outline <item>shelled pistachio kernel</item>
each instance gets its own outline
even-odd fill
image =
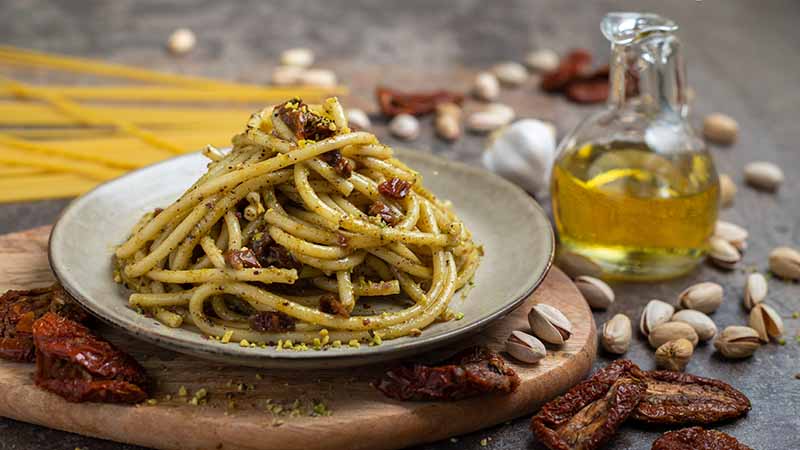
[[[665,343],[658,347],[655,353],[655,358],[657,367],[668,370],[675,371],[683,371],[691,358],[693,353],[694,345],[688,340],[684,338],[680,338]]]
[[[694,329],[689,324],[682,322],[668,322],[659,325],[653,329],[651,331],[648,337],[648,341],[653,348],[657,348],[667,342],[674,340],[683,338],[689,340],[693,345],[697,345],[699,338]]]
[[[724,357],[734,359],[750,357],[758,348],[761,345],[758,332],[752,328],[744,326],[728,326],[722,331],[714,342],[715,347]]]
[[[735,246],[729,242],[717,237],[712,236],[709,240],[709,245],[708,258],[713,264],[723,269],[732,270],[738,263],[742,259],[741,254]]]
[[[779,277],[792,280],[796,280],[800,279],[800,252],[790,247],[779,247],[772,250],[769,256],[769,267],[772,272]]]
[[[367,114],[363,110],[355,108],[351,108],[346,111],[346,115],[348,122],[350,125],[362,130],[367,130],[371,128],[371,122]]]
[[[514,109],[507,105],[500,103],[490,103],[483,110],[475,112],[468,116],[467,121],[467,127],[474,132],[487,132],[495,130],[508,124],[514,119],[515,115]]]
[[[607,352],[615,354],[622,354],[626,353],[630,346],[632,335],[632,328],[630,319],[625,314],[616,314],[603,325],[600,338],[602,346]]]
[[[167,45],[171,53],[178,55],[186,54],[193,49],[196,43],[196,37],[193,31],[187,28],[180,28],[173,31],[168,40]]]
[[[782,169],[774,163],[762,161],[755,161],[747,164],[744,169],[744,174],[745,180],[748,184],[757,189],[767,191],[776,191],[782,183],[784,179],[784,175]]]
[[[735,119],[727,115],[720,113],[712,113],[705,117],[703,125],[703,135],[709,140],[717,144],[730,145],[736,141],[738,134],[739,126]]]
[[[506,62],[495,65],[492,69],[492,72],[502,84],[510,86],[518,86],[525,82],[528,78],[528,74],[527,70],[523,65],[516,62]]]
[[[531,52],[526,56],[525,61],[526,66],[533,71],[544,73],[551,72],[557,69],[560,62],[559,56],[555,51],[548,49],[541,49]]]
[[[784,327],[781,317],[772,307],[764,303],[757,303],[750,312],[749,321],[750,327],[757,331],[761,341],[765,343],[769,342],[770,338],[779,338],[783,335]]]
[[[737,192],[737,188],[735,184],[730,176],[726,174],[722,174],[719,176],[720,196],[720,204],[724,207],[728,207],[732,205],[734,201]]]
[[[700,341],[705,341],[714,337],[717,332],[717,327],[713,320],[707,315],[699,311],[689,309],[685,309],[677,312],[673,315],[671,321],[682,322],[689,324],[696,332]]]
[[[576,286],[582,294],[591,308],[596,309],[605,309],[613,303],[615,299],[615,293],[608,284],[601,280],[590,276],[583,275],[577,277],[574,282]]]
[[[745,285],[744,292],[744,305],[749,311],[757,304],[762,302],[766,298],[768,291],[768,286],[766,278],[763,274],[756,272],[748,275]]]
[[[488,101],[494,101],[499,96],[500,90],[500,84],[495,75],[489,72],[482,72],[477,74],[473,83],[473,91],[474,96],[481,100]]]
[[[392,134],[399,138],[406,140],[411,140],[415,139],[419,136],[420,130],[419,122],[414,116],[407,114],[399,114],[392,119],[389,124],[389,129]]]
[[[546,342],[554,344],[562,344],[570,338],[572,333],[572,325],[568,318],[558,309],[548,304],[536,304],[530,311],[528,317],[530,326],[535,336]]]
[[[652,299],[645,307],[641,315],[639,326],[640,330],[643,335],[648,336],[652,330],[659,325],[668,322],[674,313],[676,309],[671,305],[660,300]]]
[[[527,363],[535,363],[546,356],[546,349],[543,343],[535,337],[521,331],[513,331],[506,342],[506,350],[511,356],[520,361]]]
[[[313,63],[315,58],[313,51],[307,48],[292,48],[282,52],[280,59],[281,64],[287,66],[292,66],[304,68],[310,67]]]
[[[685,309],[693,309],[708,314],[712,313],[717,310],[723,301],[724,291],[721,285],[711,282],[703,282],[690,286],[680,293],[678,297],[678,302],[681,307]]]

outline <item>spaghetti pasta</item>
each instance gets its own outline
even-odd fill
[[[293,348],[293,343],[311,344],[319,349],[335,340],[372,342],[418,334],[433,322],[454,316],[447,309],[455,291],[471,279],[483,253],[451,208],[424,189],[418,174],[392,157],[391,148],[380,145],[370,133],[350,131],[339,101],[332,97],[317,107],[294,99],[252,115],[244,132],[233,138],[234,148],[226,153],[212,149],[205,152],[211,161],[207,172],[173,204],[145,215],[115,254],[117,280],[135,291],[128,301],[172,327],[190,324],[213,338]],[[381,313],[372,309],[376,301],[382,304]]]

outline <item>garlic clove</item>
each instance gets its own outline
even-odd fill
[[[540,198],[547,195],[549,187],[549,179],[556,148],[555,137],[550,126],[544,122],[533,119],[522,119],[508,126],[494,139],[483,155],[482,160],[486,168],[517,184],[524,189]]]

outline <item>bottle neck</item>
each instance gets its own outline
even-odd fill
[[[677,115],[683,118],[688,114],[685,96],[685,74],[678,41],[671,35],[656,35],[637,42],[622,44],[612,44],[612,58],[610,76],[611,86],[608,105],[617,109],[628,110],[649,115]]]

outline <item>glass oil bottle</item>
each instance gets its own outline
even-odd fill
[[[612,45],[611,84],[608,105],[604,110],[587,118],[560,143],[558,156],[554,164],[551,184],[553,212],[559,237],[559,259],[567,258],[608,279],[651,280],[670,278],[691,270],[703,257],[717,217],[719,188],[716,170],[705,144],[693,131],[687,120],[685,73],[674,22],[653,14],[611,13],[604,18],[601,29]]]

